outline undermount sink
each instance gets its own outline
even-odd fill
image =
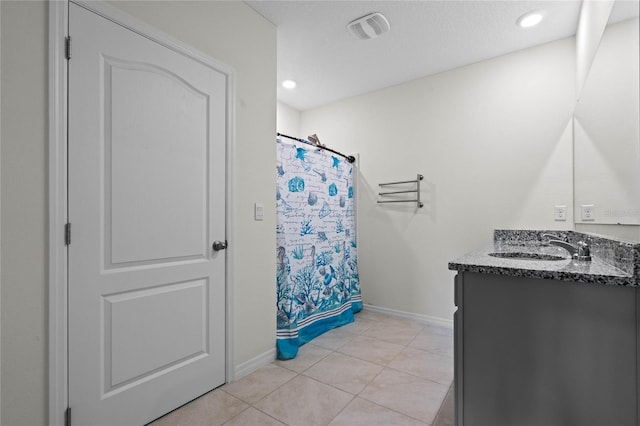
[[[566,260],[566,258],[561,256],[545,254],[540,253],[524,252],[495,252],[493,253],[489,253],[489,256],[500,258],[512,259],[517,260],[530,260],[551,261],[555,261]]]

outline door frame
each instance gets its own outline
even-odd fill
[[[68,34],[68,19],[69,1],[81,6],[136,33],[215,69],[226,76],[226,186],[225,193],[226,209],[225,238],[234,242],[233,213],[233,180],[232,165],[234,141],[234,104],[235,82],[233,68],[220,62],[140,20],[102,1],[70,0],[49,0],[49,188],[48,192],[49,210],[48,296],[49,300],[49,349],[48,424],[56,426],[65,425],[65,414],[68,404],[68,255],[64,229],[68,215],[68,191],[67,135],[68,111],[67,104],[68,82],[67,61],[65,57],[65,39]],[[233,292],[233,244],[226,254],[225,301],[225,382],[233,381],[235,368],[233,360]]]

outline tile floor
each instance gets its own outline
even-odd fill
[[[357,314],[354,323],[332,330],[301,347],[296,358],[286,361],[276,361],[232,383],[223,386],[205,395],[153,422],[151,426],[241,425],[245,426],[272,425],[307,426],[316,425],[431,425],[444,426],[453,424],[453,410],[451,392],[443,405],[453,380],[453,339],[451,330],[443,327],[426,326],[416,322],[365,310]]]

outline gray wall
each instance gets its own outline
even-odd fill
[[[48,234],[47,171],[47,118],[48,14],[46,2],[4,2],[0,3],[2,9],[1,40],[2,131],[1,164],[1,249],[2,253],[1,280],[2,416],[0,423],[9,425],[44,424],[47,411],[47,281]]]

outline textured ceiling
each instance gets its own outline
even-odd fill
[[[295,1],[247,0],[247,4],[278,27],[278,83],[286,79],[293,79],[299,84],[295,90],[287,90],[278,85],[278,100],[298,110],[314,108],[337,100],[361,94],[473,63],[536,45],[572,36],[576,32],[582,0],[558,0],[536,1],[505,0],[445,1],[424,0],[368,1],[364,0],[318,1]],[[362,41],[352,36],[346,26],[351,21],[372,12],[382,12],[390,22],[391,30],[378,38]],[[514,24],[519,16],[532,10],[544,10],[545,20],[535,28],[523,29]],[[623,2],[637,5],[639,0],[617,0]]]

